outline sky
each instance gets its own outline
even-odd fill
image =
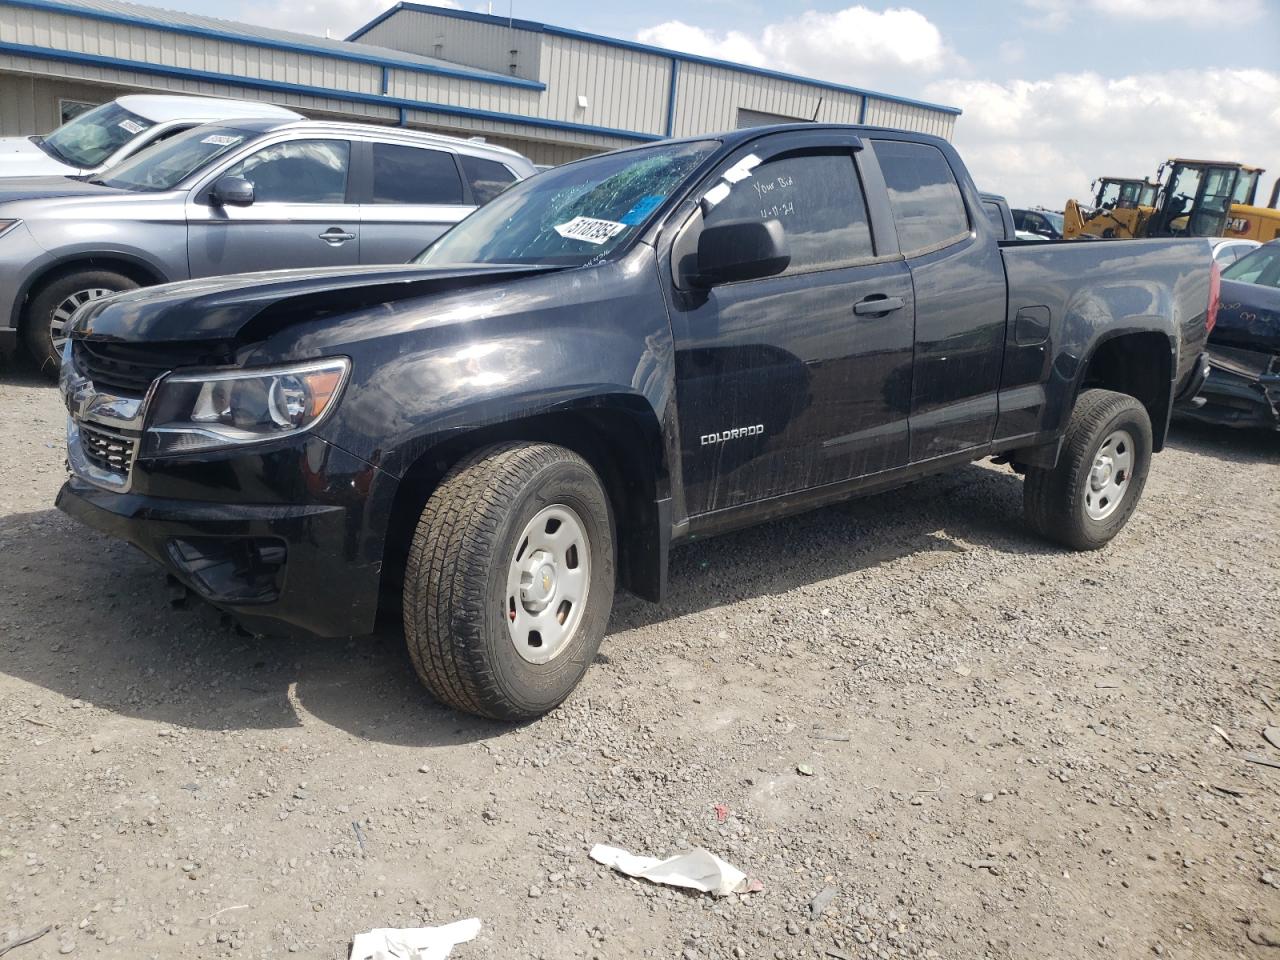
[[[492,4],[461,1],[438,4],[505,14],[960,107],[954,140],[980,188],[1005,194],[1015,206],[1038,204],[1060,210],[1066,198],[1086,196],[1097,175],[1153,176],[1160,162],[1172,156],[1235,160],[1264,168],[1267,192],[1280,169],[1280,0],[920,0],[899,4],[792,3],[785,0],[650,0],[636,6],[572,0],[499,0]],[[344,36],[394,3],[390,0],[163,0],[158,5],[293,30]]]

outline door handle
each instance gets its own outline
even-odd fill
[[[337,227],[332,227],[319,235],[319,238],[332,246],[337,246],[347,241],[355,239],[355,235],[345,231],[341,228]]]
[[[857,302],[854,306],[854,313],[860,315],[873,315],[886,314],[901,309],[906,305],[903,297],[890,297],[882,295],[874,295]]]

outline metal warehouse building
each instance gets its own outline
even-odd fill
[[[0,0],[0,135],[46,133],[79,110],[129,92],[175,92],[258,99],[288,106],[310,116],[399,124],[463,136],[477,136],[519,150],[538,163],[560,163],[582,155],[646,141],[787,120],[863,122],[951,136],[958,109],[686,54],[541,23],[402,2],[343,40],[327,39],[112,0]]]

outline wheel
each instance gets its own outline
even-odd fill
[[[1030,526],[1042,535],[1078,550],[1092,550],[1104,546],[1123,528],[1138,504],[1148,475],[1152,450],[1152,427],[1145,407],[1130,395],[1092,388],[1081,394],[1073,410],[1057,466],[1051,469],[1028,467],[1024,483],[1024,512]]]
[[[31,300],[24,323],[23,334],[27,348],[41,371],[52,378],[57,377],[61,351],[65,340],[65,328],[75,311],[86,303],[117,292],[136,288],[140,285],[130,278],[114,271],[92,269],[76,271],[57,278],[43,287]]]
[[[556,707],[573,691],[597,652],[611,609],[615,584],[613,532],[608,499],[594,470],[581,458],[565,448],[543,443],[507,443],[477,451],[452,469],[429,498],[413,534],[403,586],[403,619],[409,655],[421,680],[437,699],[461,710],[496,719],[512,720],[536,717]]]

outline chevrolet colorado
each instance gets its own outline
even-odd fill
[[[1026,519],[1033,530],[1077,550],[1102,547],[1135,510],[1176,401],[1198,389],[1216,282],[1205,240],[1000,244],[961,159],[945,140],[889,129],[803,124],[648,145],[573,162],[516,185],[454,227],[408,266],[263,273],[186,282],[123,293],[84,306],[73,319],[62,365],[70,472],[57,506],[95,528],[132,541],[191,589],[261,633],[281,625],[330,636],[370,632],[382,596],[400,607],[410,658],[430,691],[457,708],[496,718],[534,717],[558,705],[575,687],[601,643],[617,583],[650,600],[663,598],[671,545],[893,486],[982,457],[1000,457],[1024,475]]]

